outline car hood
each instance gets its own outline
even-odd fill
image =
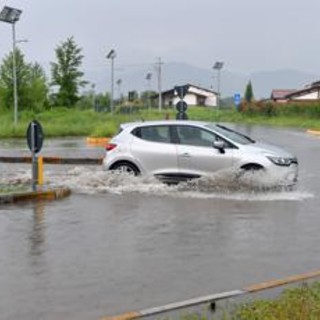
[[[295,156],[293,155],[287,151],[279,147],[269,144],[258,142],[255,143],[250,145],[246,145],[246,148],[256,153],[273,155],[275,156],[288,158],[292,158]]]

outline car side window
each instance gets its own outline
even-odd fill
[[[197,127],[187,126],[178,126],[177,129],[177,133],[179,138],[180,144],[197,146],[212,147],[213,142],[216,138],[217,137],[215,134]]]
[[[170,143],[170,131],[168,126],[145,126],[137,129],[133,132],[133,134],[144,140],[156,142],[159,142]]]
[[[200,128],[189,126],[177,126],[177,133],[179,141],[180,144],[187,145],[206,147],[213,147],[213,142],[216,141],[221,141],[221,140],[225,142],[225,147],[228,148],[232,148],[232,146],[226,141],[214,133]]]

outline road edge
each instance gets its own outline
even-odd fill
[[[4,194],[0,195],[0,205],[33,200],[39,201],[40,200],[56,200],[64,198],[70,195],[71,194],[71,190],[67,188],[55,188],[51,189],[41,190],[26,192],[14,193]]]

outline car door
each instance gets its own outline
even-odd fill
[[[196,176],[200,176],[212,173],[224,169],[231,168],[233,164],[233,147],[225,141],[225,147],[223,150],[219,150],[213,147],[213,142],[216,140],[221,140],[221,137],[210,131],[199,127],[186,125],[176,126],[176,131],[178,142],[177,146],[178,164],[180,172],[186,175]]]
[[[131,146],[131,153],[142,169],[145,173],[150,174],[159,175],[174,174],[178,172],[178,163],[177,158],[176,145],[171,143],[170,126],[168,125],[151,125],[149,126],[143,126],[136,128],[133,132],[134,137]]]

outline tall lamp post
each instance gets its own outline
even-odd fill
[[[220,108],[220,83],[221,69],[223,68],[224,62],[220,61],[218,61],[214,64],[213,69],[216,70],[217,70],[217,90],[218,96],[217,103],[217,107]]]
[[[22,10],[13,8],[5,6],[0,13],[0,21],[4,22],[9,23],[12,25],[12,29],[13,49],[13,87],[14,109],[14,125],[17,125],[18,119],[18,103],[17,84],[17,80],[16,59],[16,44],[15,23],[19,20],[21,13],[22,15]]]
[[[116,52],[113,48],[108,54],[106,57],[106,58],[111,60],[111,103],[110,103],[112,115],[114,112],[114,60],[116,57]]]

